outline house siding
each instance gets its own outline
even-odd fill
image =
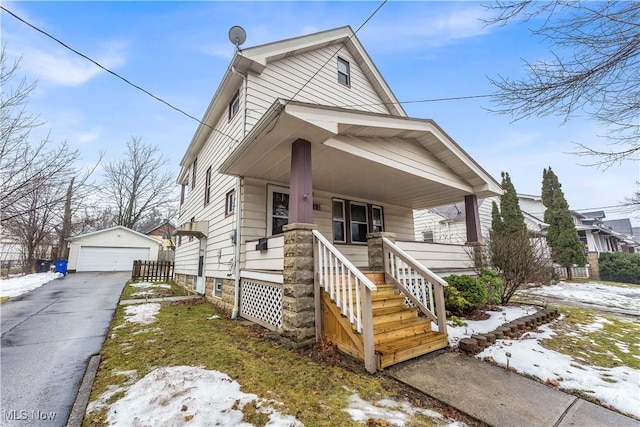
[[[462,218],[448,224],[439,222],[447,220],[444,217],[429,210],[415,211],[414,217],[415,223],[415,239],[419,241],[423,241],[423,231],[432,230],[434,237],[434,243],[465,244],[467,239],[466,232],[466,220]],[[478,211],[483,239],[487,238],[491,229],[492,216],[491,215],[492,201],[496,201],[499,207],[499,197],[483,199],[479,204]]]
[[[296,101],[333,106],[351,108],[363,111],[375,112],[389,114],[388,109],[377,94],[348,50],[342,48],[336,56],[333,56],[340,46],[330,46],[282,59],[269,63],[261,74],[248,73],[247,108],[247,129],[250,130],[277,98],[290,99],[295,95]],[[351,86],[347,87],[338,82],[336,63],[338,56],[350,62]],[[315,72],[321,68],[320,72],[314,76]],[[299,89],[305,87],[296,95]]]
[[[322,234],[332,241],[332,199],[337,198],[376,205],[383,207],[385,231],[396,233],[398,239],[413,240],[414,232],[412,212],[410,208],[382,204],[374,200],[368,200],[346,195],[334,194],[319,190],[314,190],[313,203],[319,205],[319,209],[313,210],[314,222]],[[243,186],[244,199],[243,208],[243,219],[242,242],[251,241],[267,236],[267,214],[268,186],[271,184],[280,187],[288,187],[288,184],[278,183],[269,183],[265,181],[254,179],[245,179]],[[367,245],[349,245],[337,243],[337,248],[358,267],[367,267]],[[242,244],[241,267],[245,267],[247,259],[245,250],[246,246]]]

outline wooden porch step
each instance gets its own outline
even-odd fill
[[[364,272],[364,275],[368,278],[375,284],[383,284],[385,281],[385,273],[383,272]]]
[[[397,322],[391,322],[374,326],[374,342],[376,346],[397,340],[401,340],[417,336],[428,332],[432,332],[431,321],[421,318],[412,318]]]
[[[448,346],[447,334],[436,332],[427,332],[410,338],[403,339],[381,344],[376,346],[376,353],[378,353],[378,368],[383,369],[389,366],[432,352]]]
[[[401,321],[418,318],[417,307],[406,308],[408,307],[389,307],[373,308],[373,321],[374,327],[381,324]]]

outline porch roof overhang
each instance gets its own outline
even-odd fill
[[[467,195],[474,194],[481,198],[503,194],[500,185],[431,120],[415,119],[281,100],[277,100],[220,167],[219,171],[226,174],[256,178],[275,183],[289,183],[291,158],[291,144],[298,139],[310,140],[312,151],[312,176],[314,188],[335,194],[420,209],[461,201]]]

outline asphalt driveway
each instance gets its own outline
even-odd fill
[[[65,426],[90,357],[100,351],[124,285],[131,275],[127,272],[109,273],[71,273],[64,278],[54,280],[30,292],[0,303],[1,330],[0,351],[0,426],[25,426],[30,425]]]

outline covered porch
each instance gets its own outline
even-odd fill
[[[452,272],[469,267],[470,257],[465,246],[420,243],[414,242],[413,211],[464,200],[467,222],[467,243],[472,245],[481,242],[477,199],[502,194],[499,184],[474,161],[432,121],[406,118],[278,100],[220,168],[220,172],[237,176],[246,183],[240,196],[242,205],[261,191],[267,193],[263,228],[241,224],[239,241],[243,243],[239,289],[241,301],[252,295],[272,295],[270,307],[256,306],[240,314],[253,319],[266,312],[271,327],[296,342],[316,339],[326,334],[328,312],[323,307],[333,303],[332,314],[356,323],[341,324],[342,331],[333,335],[349,335],[352,327],[356,332],[351,338],[351,350],[359,350],[369,367],[382,365],[369,359],[371,337],[358,341],[355,336],[373,334],[373,323],[382,321],[372,318],[371,293],[378,287],[373,281],[360,277],[361,270],[383,274],[383,284],[397,288],[392,294],[403,294],[404,307],[418,307],[424,317],[432,320],[440,333],[444,333],[444,306],[436,307],[438,293],[446,283],[429,268]],[[380,239],[380,262],[373,266],[371,260],[371,236],[388,236],[384,250]],[[319,253],[326,250],[332,255],[323,258],[330,264],[324,264]],[[348,305],[356,298],[358,307]],[[388,263],[397,258],[395,268]]]

